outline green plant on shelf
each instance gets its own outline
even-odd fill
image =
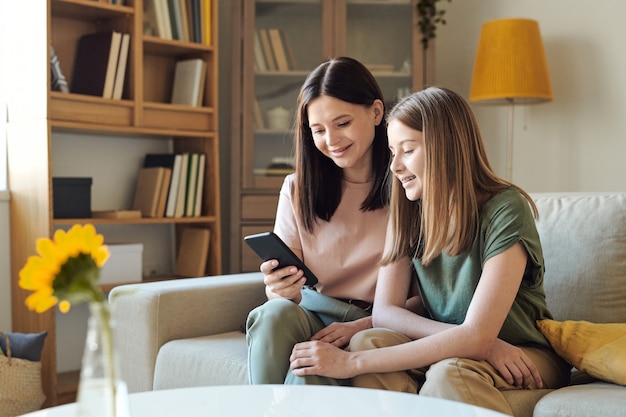
[[[430,40],[436,38],[436,29],[438,24],[445,25],[446,21],[444,18],[445,10],[438,9],[437,3],[443,0],[419,0],[417,4],[417,10],[419,17],[418,25],[422,34],[421,41],[424,49],[428,49]],[[451,2],[451,0],[446,1]]]

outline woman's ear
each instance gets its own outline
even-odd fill
[[[381,122],[383,118],[384,114],[384,105],[381,99],[376,99],[372,105],[374,113],[374,121],[376,126],[378,126]]]

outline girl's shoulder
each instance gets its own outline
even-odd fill
[[[528,213],[530,213],[530,207],[528,202],[519,190],[514,187],[509,187],[504,190],[496,194],[486,201],[481,210],[484,217],[491,218],[506,213],[510,215],[518,215],[522,214],[524,216]]]
[[[494,195],[484,203],[484,208],[493,208],[498,207],[504,205],[509,205],[528,204],[526,199],[519,190],[514,187],[510,186]]]

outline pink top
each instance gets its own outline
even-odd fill
[[[358,184],[344,181],[344,192],[339,206],[329,222],[318,220],[311,235],[306,232],[301,220],[297,217],[291,192],[295,177],[294,173],[285,178],[280,194],[274,231],[293,250],[300,250],[303,255],[303,261],[320,280],[316,287],[321,293],[337,298],[354,299],[372,302],[379,268],[378,263],[382,255],[385,237],[388,208],[371,211],[361,211],[360,207],[371,187],[372,183]]]

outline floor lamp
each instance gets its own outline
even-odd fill
[[[475,60],[469,99],[482,104],[508,104],[506,179],[512,181],[513,149],[514,104],[531,104],[549,101],[553,98],[546,57],[537,21],[528,19],[514,18],[489,21],[483,24]]]

